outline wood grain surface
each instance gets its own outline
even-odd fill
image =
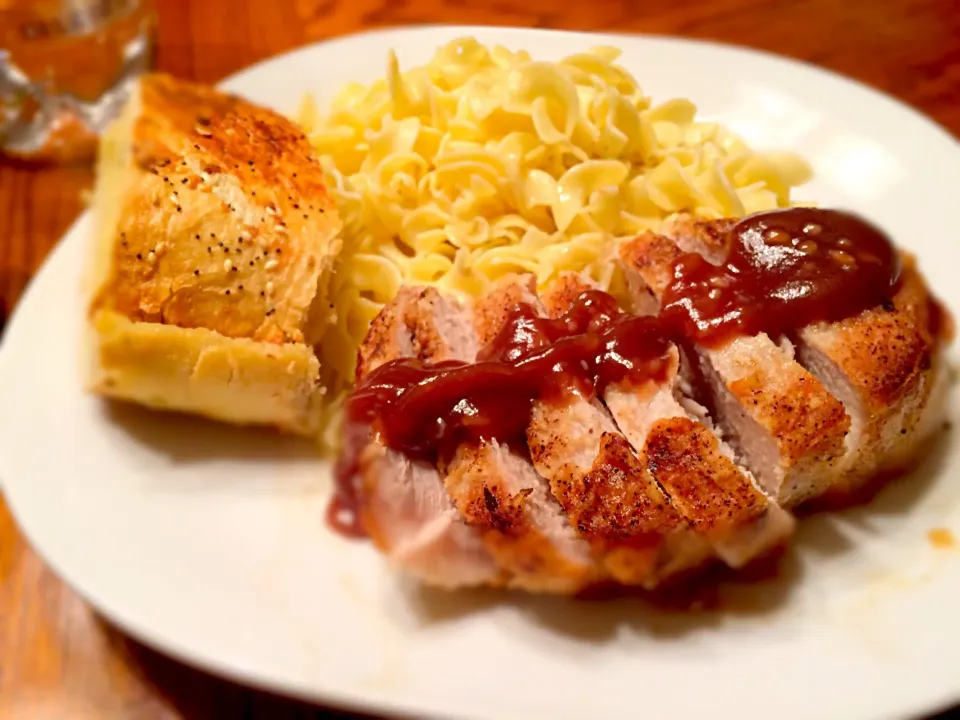
[[[843,73],[890,93],[924,112],[960,136],[960,0],[505,0],[160,0],[156,66],[179,76],[211,82],[270,55],[307,43],[372,27],[420,23],[465,23],[670,34],[741,44],[806,60]],[[0,718],[130,720],[180,718],[248,718],[278,720],[293,718],[338,717],[336,713],[277,698],[210,677],[139,646],[102,621],[44,565],[26,544],[0,498]],[[47,254],[82,209],[81,192],[93,184],[89,167],[34,168],[0,161],[0,299],[10,309]]]

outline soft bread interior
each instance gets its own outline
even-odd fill
[[[235,340],[201,328],[187,329],[155,323],[134,322],[112,311],[104,310],[97,313],[91,321],[96,351],[90,379],[93,389],[102,395],[134,402],[156,409],[184,411],[235,424],[270,424],[292,432],[308,434],[315,432],[321,397],[316,386],[319,364],[311,348],[302,344],[275,345],[241,338]]]

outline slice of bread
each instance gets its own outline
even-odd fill
[[[313,351],[331,311],[326,296],[327,279],[339,246],[340,223],[315,154],[299,127],[273,112],[209,88],[153,73],[142,78],[128,105],[101,142],[94,206],[96,229],[85,280],[89,295],[89,388],[97,393],[154,407],[203,415],[227,422],[268,425],[303,434],[316,433],[322,404],[318,362]]]

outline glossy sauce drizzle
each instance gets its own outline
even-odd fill
[[[671,346],[682,343],[718,344],[734,336],[767,332],[775,336],[817,321],[835,321],[888,301],[896,289],[900,272],[899,256],[881,231],[851,214],[819,209],[792,209],[749,216],[736,224],[729,233],[726,260],[715,266],[693,252],[681,255],[673,264],[671,281],[663,293],[661,311],[658,316],[633,316],[622,313],[614,297],[599,291],[585,291],[559,319],[541,318],[529,304],[513,308],[501,332],[479,352],[476,363],[451,362],[428,365],[409,357],[388,362],[362,379],[347,402],[344,445],[337,470],[338,492],[330,511],[331,524],[346,535],[364,535],[357,513],[356,478],[359,454],[375,429],[388,447],[431,463],[468,439],[495,438],[502,442],[523,440],[533,401],[574,386],[600,394],[609,382],[654,380],[666,372]]]

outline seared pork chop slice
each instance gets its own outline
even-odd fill
[[[545,480],[536,471],[528,459],[495,440],[482,440],[475,443],[462,443],[447,466],[444,481],[447,490],[468,524],[481,532],[485,546],[502,567],[511,574],[509,585],[533,592],[574,593],[594,583],[603,576],[592,556],[588,544],[578,537],[568,522]]]
[[[900,471],[910,464],[932,430],[940,426],[945,410],[943,387],[947,371],[943,349],[952,332],[950,320],[932,298],[911,257],[903,257],[902,282],[897,293],[882,305],[840,322],[813,324],[798,332],[798,356],[844,403],[851,418],[851,426],[843,465],[847,481],[836,489],[838,494],[853,491],[863,481],[879,473]]]
[[[539,476],[528,459],[494,439],[460,443],[450,459],[444,459],[444,486],[468,525],[480,532],[485,547],[509,576],[509,585],[536,592],[573,593],[595,582],[601,575],[599,566],[593,561],[588,544],[578,537],[567,521],[543,478]],[[477,330],[484,342],[498,332],[502,321],[486,316],[483,301],[478,306],[476,323],[469,309],[431,289],[427,291],[410,316],[416,329],[414,344],[427,347],[431,358],[474,361],[478,346]]]
[[[703,420],[703,409],[685,398],[681,389],[685,383],[680,373],[680,354],[676,346],[670,346],[666,371],[655,378],[612,383],[604,389],[602,398],[621,432],[640,455],[640,460],[679,511],[713,547],[719,557],[732,567],[740,567],[784,544],[794,529],[793,518],[768,497],[732,459],[732,453]],[[552,317],[563,315],[582,293],[593,288],[589,281],[573,274],[563,274],[545,289],[541,299]]]
[[[446,492],[441,475],[432,464],[412,459],[388,447],[375,435],[359,455],[358,490],[363,524],[375,543],[394,565],[426,583],[451,587],[503,583],[503,573],[483,544],[480,533],[465,523]],[[425,326],[419,321],[436,300],[436,291],[405,288],[377,316],[359,352],[359,379],[390,360],[411,356],[433,361],[448,359],[436,328]]]
[[[940,389],[946,382],[946,366],[943,360],[943,347],[952,335],[951,319],[932,297],[916,267],[914,259],[902,252],[902,281],[897,294],[882,305],[840,322],[818,323],[799,331],[795,338],[797,359],[843,404],[850,423],[842,456],[833,469],[830,494],[846,494],[877,473],[896,472],[910,464],[932,430],[940,426],[946,409]],[[683,218],[669,231],[683,248],[700,253],[713,262],[719,262],[726,254],[726,233],[736,224],[736,218],[707,223]]]
[[[827,492],[838,480],[850,421],[841,402],[830,393],[818,379],[795,360],[792,345],[784,340],[777,342],[764,333],[734,338],[719,347],[692,346],[691,362],[697,363],[698,385],[717,422],[742,461],[772,497],[788,508]],[[684,252],[670,238],[648,232],[621,246],[620,254],[631,293],[659,297],[671,281],[673,262]],[[675,233],[688,252],[698,252],[711,262],[722,262],[726,248],[724,232],[732,225],[728,221],[690,223]]]
[[[623,584],[652,588],[670,576],[699,564],[711,556],[708,544],[698,537],[638,461],[601,403],[590,393],[573,385],[553,397],[535,399],[527,432],[530,454],[537,472],[548,480],[551,490],[578,536],[589,542],[594,556],[610,577]],[[510,276],[500,281],[478,304],[476,313],[484,339],[493,336],[482,329],[487,322],[498,328],[518,302],[529,305],[546,315],[536,294],[533,276]]]

